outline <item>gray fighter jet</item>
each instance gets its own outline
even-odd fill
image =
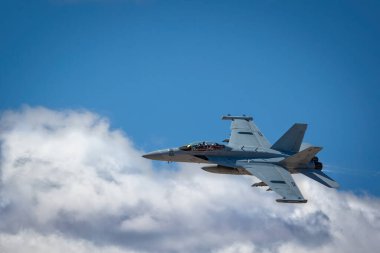
[[[311,146],[302,149],[301,145],[308,124],[294,124],[278,141],[271,145],[254,123],[252,117],[242,116],[229,116],[222,116],[222,120],[231,120],[231,134],[229,139],[224,140],[226,145],[213,142],[196,142],[176,148],[161,150],[145,154],[143,157],[154,160],[159,160],[173,162],[205,163],[212,164],[201,169],[212,173],[240,175],[253,175],[263,182],[253,184],[252,186],[269,186],[268,190],[272,190],[283,197],[276,202],[289,203],[306,203],[307,201],[301,193],[291,174],[300,173],[328,187],[333,188],[339,187],[338,183],[322,172],[323,165],[315,155],[323,148]]]

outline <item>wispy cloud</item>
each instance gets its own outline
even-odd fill
[[[332,165],[326,164],[328,165],[324,165],[325,169],[325,171],[327,171],[330,173],[338,174],[342,174],[351,175],[356,177],[361,176],[369,176],[367,175],[374,176],[379,176],[380,171],[378,169],[362,168],[359,169],[347,168],[339,166]]]
[[[150,162],[140,157],[141,153],[122,131],[110,129],[109,121],[89,111],[56,111],[43,108],[26,107],[20,110],[4,112],[0,120],[1,166],[0,211],[0,252],[245,252],[373,252],[378,250],[380,234],[380,199],[373,197],[361,197],[348,193],[328,189],[300,176],[295,177],[309,202],[304,205],[291,205],[275,203],[276,194],[250,188],[251,177],[228,176],[208,174],[195,165],[183,164],[177,172],[155,170]]]

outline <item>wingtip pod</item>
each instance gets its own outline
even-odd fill
[[[305,199],[298,200],[286,199],[276,199],[276,202],[281,203],[293,203],[300,204],[307,203],[307,200]]]
[[[253,119],[253,117],[249,116],[244,116],[246,115],[241,116],[237,116],[225,115],[226,116],[222,116],[222,120],[231,120],[240,119],[250,121],[254,120]]]

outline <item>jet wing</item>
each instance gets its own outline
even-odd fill
[[[253,122],[252,117],[238,116],[225,116],[221,119],[226,120],[232,120],[231,127],[231,133],[228,145],[236,148],[240,148],[243,146],[259,147],[270,148],[271,146],[268,141]]]
[[[268,185],[271,189],[283,197],[283,199],[276,200],[277,202],[296,203],[304,203],[308,202],[304,198],[291,175],[287,170],[280,166],[272,164],[251,164],[247,162],[239,163],[239,166],[241,166]]]

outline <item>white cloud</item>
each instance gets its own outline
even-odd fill
[[[304,206],[275,203],[276,193],[250,187],[253,177],[209,174],[199,169],[199,165],[189,164],[180,165],[180,171],[170,172],[154,170],[150,162],[141,158],[142,154],[121,131],[110,129],[108,120],[88,111],[55,111],[44,108],[25,107],[20,110],[3,112],[0,123],[1,165],[0,204],[0,252],[130,252],[305,252],[368,252],[375,251],[380,245],[380,198],[356,195],[326,188],[301,176],[295,177],[308,201]]]
[[[234,243],[231,245],[221,249],[219,249],[214,253],[237,253],[235,252],[244,253],[251,253],[256,251],[255,248],[255,246],[250,242],[236,242],[238,243]]]
[[[147,214],[143,214],[143,215],[135,217],[136,218],[129,218],[125,220],[121,223],[121,228],[123,231],[140,232],[155,232],[159,231],[160,227],[160,223],[153,218],[149,215]]]
[[[36,252],[41,253],[49,253],[53,252],[60,253],[85,253],[89,252],[96,253],[101,253],[105,252],[110,253],[131,253],[136,251],[126,249],[113,246],[99,246],[87,240],[69,238],[59,234],[53,233],[45,235],[29,230],[22,230],[15,234],[1,234],[0,239],[0,248],[1,252],[24,253]]]

